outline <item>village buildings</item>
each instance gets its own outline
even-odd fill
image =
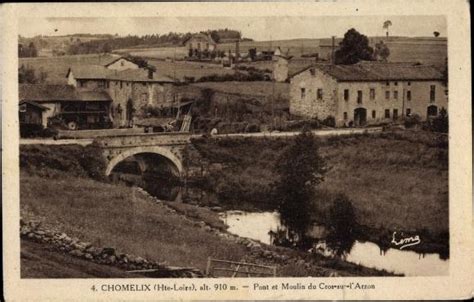
[[[69,129],[115,127],[131,127],[136,118],[145,118],[151,107],[156,111],[180,107],[174,87],[176,81],[169,77],[157,74],[151,69],[141,68],[136,64],[124,58],[120,57],[104,65],[83,65],[70,67],[66,75],[67,83],[63,85],[33,84],[20,84],[19,93],[19,99],[25,110],[23,116],[37,115],[36,122],[40,120],[43,127],[47,127],[52,117],[60,117]]]
[[[301,71],[292,76],[290,87],[290,114],[323,120],[329,117],[334,118],[336,126],[357,126],[391,121],[416,114],[425,120],[438,115],[441,109],[448,110],[448,93],[442,72],[434,67],[413,63],[395,63],[364,62],[352,65],[342,65],[316,64]]]

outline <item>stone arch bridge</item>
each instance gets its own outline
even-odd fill
[[[181,176],[184,170],[183,163],[183,151],[186,145],[190,143],[190,139],[192,136],[188,133],[156,133],[152,134],[143,134],[103,137],[97,138],[93,141],[103,150],[107,163],[107,167],[105,173],[108,177],[115,167],[120,163],[126,159],[135,157],[142,171],[146,169],[146,164],[140,155],[147,154],[157,155],[165,160],[173,170],[176,176]]]

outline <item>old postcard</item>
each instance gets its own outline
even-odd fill
[[[5,296],[7,300],[96,300],[427,299],[470,298],[473,290],[472,178],[470,37],[468,4],[462,1],[390,1],[357,1],[349,3],[329,2],[307,3],[131,3],[5,5],[0,8],[2,27],[1,47],[3,126],[3,215]]]

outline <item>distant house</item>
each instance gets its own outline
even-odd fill
[[[425,120],[438,115],[442,108],[448,109],[448,96],[442,73],[435,67],[411,63],[395,63],[364,62],[352,65],[340,65],[318,64],[306,68],[292,76],[290,84],[290,113],[299,116],[323,119],[334,117],[337,126],[350,125],[356,126],[396,120],[406,116],[416,114]]]
[[[281,50],[278,55],[276,54],[274,55],[273,60],[274,61],[273,66],[273,79],[278,82],[284,82],[288,79],[289,71],[289,67],[288,67],[290,59],[293,57],[291,56],[287,56],[281,55]]]
[[[192,35],[192,36],[183,42],[185,46],[188,50],[189,57],[196,57],[200,55],[201,53],[206,51],[208,52],[212,52],[216,49],[217,45],[217,44],[212,38],[209,34],[200,33],[198,34]]]

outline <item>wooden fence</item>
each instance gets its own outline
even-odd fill
[[[209,277],[232,277],[230,278],[239,277],[258,277],[271,276],[276,277],[276,266],[267,266],[241,262],[223,260],[213,259],[209,257],[207,262],[206,275]]]

